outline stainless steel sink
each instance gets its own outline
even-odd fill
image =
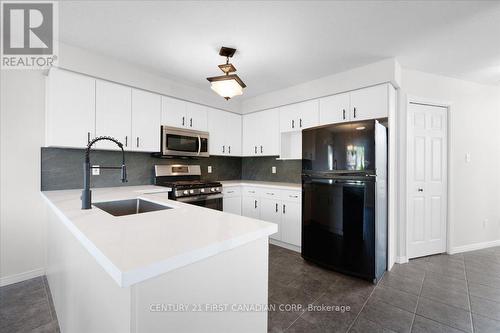
[[[148,201],[141,199],[128,199],[126,200],[120,200],[103,202],[93,203],[93,207],[94,206],[114,216],[124,216],[128,215],[145,213],[150,212],[163,210],[172,209],[172,207],[167,206]]]

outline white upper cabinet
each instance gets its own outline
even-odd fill
[[[136,89],[132,89],[132,143],[131,141],[132,150],[150,152],[160,152],[160,128],[161,106],[161,96],[156,94]]]
[[[325,124],[347,122],[350,118],[349,114],[350,110],[350,93],[343,93],[341,94],[335,95],[322,98],[319,101],[319,120],[320,124]]]
[[[215,109],[208,109],[208,131],[210,135],[209,144],[209,151],[210,155],[241,156],[241,137],[242,123],[241,116],[236,114]]]
[[[272,109],[270,110],[262,111],[249,114],[243,116],[243,156],[275,156],[279,155],[279,109]]]
[[[350,94],[351,121],[360,120],[383,118],[388,116],[389,102],[389,84],[384,84],[353,91]]]
[[[312,100],[299,103],[288,105],[280,108],[280,132],[296,131],[300,131],[303,129],[313,127],[319,125],[319,104],[318,100]]]
[[[90,139],[95,138],[95,79],[90,77],[52,68],[47,79],[47,99],[46,124],[46,146],[52,146],[82,148],[86,146]]]
[[[393,89],[387,84],[384,84],[332,96],[321,98],[319,107],[320,113],[320,125],[344,122],[362,120],[383,118],[388,117],[389,101],[389,89]]]
[[[207,119],[208,107],[197,104],[187,102],[186,113],[186,127],[195,130],[204,131],[208,131]]]
[[[162,106],[161,121],[162,125],[166,125],[181,128],[185,128],[202,131],[207,131],[207,107],[200,105],[183,101],[173,98],[162,96]]]
[[[131,131],[131,127],[132,116],[131,111],[132,89],[129,87],[113,83],[107,81],[97,80],[96,83],[96,136],[110,136],[123,143],[124,149],[131,150],[132,146]],[[106,141],[97,142],[98,148],[105,149],[119,149],[114,143]]]

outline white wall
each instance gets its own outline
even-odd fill
[[[242,100],[240,109],[241,113],[248,113],[317,98],[357,89],[378,84],[389,82],[395,87],[398,88],[400,84],[400,65],[394,58],[390,58],[374,63],[332,75],[327,76],[284,89],[271,92],[248,99]]]
[[[210,88],[209,82],[203,77],[203,73],[200,73],[200,81],[206,84],[206,89],[195,88],[181,83],[177,80],[167,78],[151,73],[131,64],[88,51],[68,44],[59,43],[59,67],[120,83],[189,101],[233,112],[239,112],[240,102],[238,98],[227,101],[215,93]]]
[[[44,134],[44,114],[45,92],[44,77],[40,71],[16,70],[1,70],[0,93],[1,104],[0,109],[0,248],[0,285],[6,284],[42,274],[45,266],[45,210],[40,193],[40,148],[43,142]]]
[[[406,193],[406,181],[405,177],[406,163],[406,104],[408,95],[438,102],[451,103],[449,126],[451,148],[449,158],[450,183],[449,201],[451,214],[448,218],[451,225],[450,245],[453,252],[469,249],[475,244],[500,240],[500,91],[500,87],[488,86],[446,77],[410,70],[402,69],[402,87],[400,92],[399,143],[400,165],[401,175],[400,179],[401,193]],[[402,194],[400,205],[400,227],[399,231],[400,241],[399,256],[406,256],[405,231],[405,221],[406,198]],[[465,155],[468,151],[471,155],[471,162],[466,164]],[[485,219],[489,221],[484,225]]]

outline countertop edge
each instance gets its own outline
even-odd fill
[[[301,184],[298,183],[294,185],[295,184],[286,184],[286,185],[278,183],[279,184],[272,184],[272,182],[269,182],[255,183],[252,181],[245,181],[241,180],[243,181],[221,181],[222,187],[248,186],[256,187],[269,188],[286,189],[286,190],[290,189],[295,190],[301,190]]]

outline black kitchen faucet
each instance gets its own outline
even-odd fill
[[[123,147],[123,144],[114,138],[106,136],[100,136],[102,137],[97,137],[88,143],[85,153],[85,160],[83,165],[84,173],[83,185],[83,189],[81,197],[82,205],[82,209],[91,209],[92,202],[91,197],[90,183],[91,173],[91,169],[95,168],[104,169],[121,169],[121,179],[122,183],[127,182],[126,168],[125,163],[125,155]],[[122,165],[114,167],[115,166],[106,166],[94,167],[90,165],[90,151],[92,146],[97,142],[102,140],[107,140],[113,142],[121,148],[122,152]]]

